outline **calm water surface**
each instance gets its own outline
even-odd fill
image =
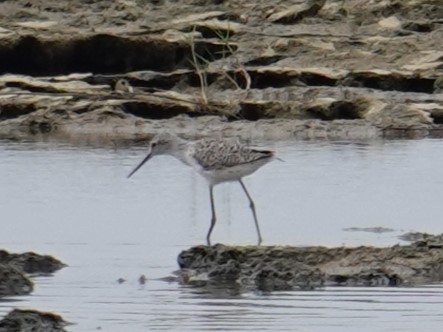
[[[0,175],[1,247],[15,252],[32,251],[54,255],[70,265],[50,277],[38,277],[33,295],[11,298],[0,302],[0,315],[15,307],[54,311],[75,324],[69,327],[70,331],[227,331],[395,331],[440,330],[443,319],[443,286],[438,284],[415,288],[326,288],[319,291],[234,294],[236,292],[196,289],[160,280],[177,269],[176,258],[179,251],[204,242],[210,216],[208,190],[205,182],[189,168],[168,157],[156,157],[129,180],[125,176],[144,157],[146,149],[138,147],[130,149],[100,149],[49,143],[17,143],[2,141],[0,145]],[[354,142],[293,142],[271,144],[285,162],[275,161],[244,180],[256,202],[265,244],[316,245],[388,245],[402,243],[397,236],[411,230],[442,234],[441,203],[443,183],[443,142],[438,140]],[[255,244],[256,235],[248,204],[239,185],[233,183],[217,186],[215,192],[219,219],[211,240],[228,244]],[[384,227],[394,230],[386,233],[350,232],[345,228],[353,228]],[[148,277],[146,285],[140,285],[137,280],[142,273]],[[127,281],[119,285],[118,278],[123,278]]]

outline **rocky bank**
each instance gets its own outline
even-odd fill
[[[171,131],[185,137],[193,137],[219,134],[257,140],[294,139],[349,139],[443,137],[443,7],[440,0],[301,0],[254,1],[232,0],[102,0],[96,1],[2,0],[0,4],[0,139],[54,139],[80,143],[110,145],[143,142],[159,131]],[[183,283],[201,285],[235,285],[241,289],[262,290],[310,289],[327,285],[362,286],[402,286],[441,281],[443,253],[440,238],[420,240],[412,245],[387,248],[261,247],[193,247],[179,255],[180,279]],[[0,296],[30,293],[33,289],[28,273],[51,273],[62,264],[31,254],[17,256],[0,251]],[[59,331],[63,328],[58,317],[41,313],[14,310],[0,322],[0,331],[22,331],[22,321],[34,322],[35,331]]]
[[[439,0],[349,0],[237,1],[187,0],[51,1],[7,0],[0,3],[0,137],[18,139],[48,136],[75,141],[97,142],[105,144],[147,139],[159,131],[173,131],[184,136],[205,136],[217,131],[227,136],[242,136],[251,139],[365,139],[377,137],[441,137],[443,118],[443,53],[440,46],[443,40],[443,8]]]

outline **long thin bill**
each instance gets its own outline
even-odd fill
[[[151,153],[150,151],[149,153],[141,162],[138,166],[133,169],[127,177],[128,178],[129,178],[136,172],[150,159],[152,154]]]

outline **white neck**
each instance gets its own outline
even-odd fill
[[[186,154],[188,142],[185,140],[178,137],[177,137],[172,141],[170,143],[170,147],[166,153],[176,158],[189,166],[189,162]]]

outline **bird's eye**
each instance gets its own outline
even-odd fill
[[[152,142],[151,145],[151,147],[153,147],[157,146],[157,142]]]

